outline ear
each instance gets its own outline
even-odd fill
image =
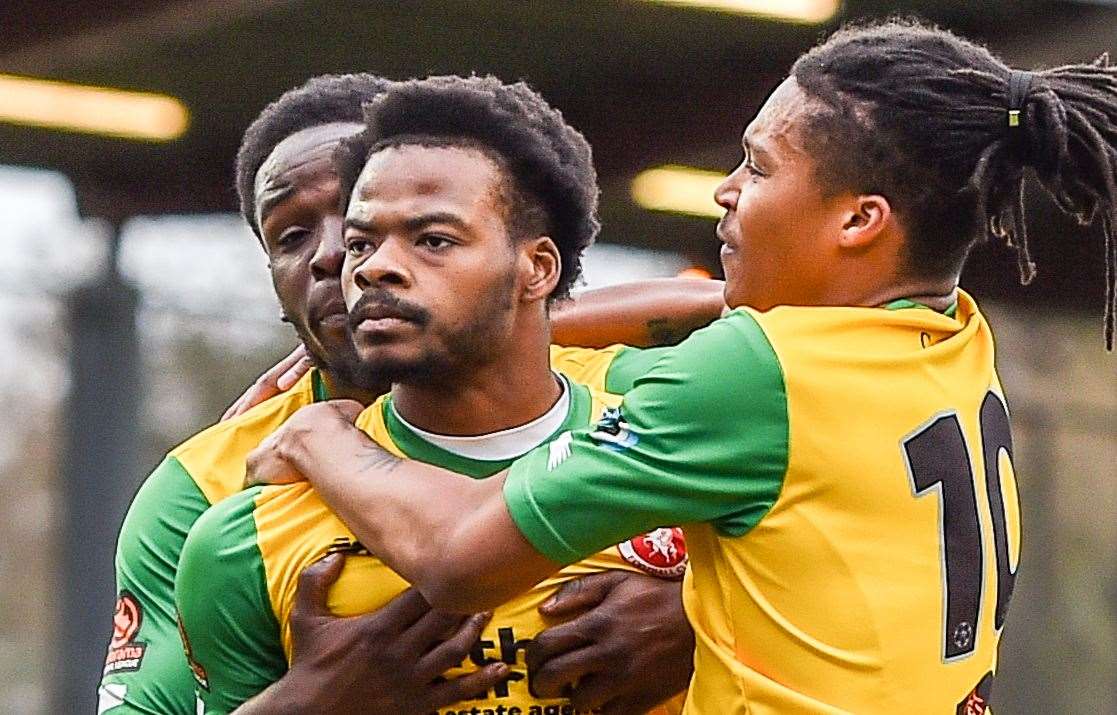
[[[522,242],[520,252],[520,261],[523,292],[521,298],[524,302],[530,302],[547,299],[553,292],[558,283],[561,271],[561,256],[553,240],[548,236],[542,236]]]
[[[881,195],[853,195],[843,217],[843,221],[838,238],[838,244],[840,248],[857,251],[873,247],[892,225],[892,211],[889,201]]]

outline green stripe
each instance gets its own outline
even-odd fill
[[[262,488],[258,487],[231,496],[208,510],[192,529],[184,547],[176,582],[176,599],[196,662],[205,669],[208,687],[200,690],[207,712],[229,712],[280,678],[287,670],[278,621],[272,609],[254,515],[256,497]]]
[[[389,396],[382,401],[382,414],[389,436],[396,445],[407,457],[442,467],[477,479],[488,477],[507,468],[515,460],[484,460],[474,459],[455,454],[429,442],[415,432],[399,418]],[[570,407],[562,425],[549,437],[547,442],[562,432],[585,426],[591,420],[592,400],[589,389],[583,385],[575,383],[562,376],[570,391]]]
[[[924,304],[904,298],[892,301],[881,307],[887,310],[913,309],[920,309],[935,310]],[[940,312],[949,317],[955,317],[958,305],[955,300],[948,308]]]

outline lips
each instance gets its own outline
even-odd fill
[[[330,300],[324,304],[312,306],[309,317],[312,324],[319,324],[329,322],[333,322],[338,319],[343,320],[347,320],[347,310],[343,301],[339,298]]]

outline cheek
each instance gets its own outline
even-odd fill
[[[303,262],[287,257],[279,257],[272,260],[271,272],[273,285],[280,303],[285,307],[301,307],[306,304],[309,281],[309,271]]]

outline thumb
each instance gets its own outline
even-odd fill
[[[355,422],[360,413],[365,409],[365,405],[357,401],[348,399],[336,399],[328,402],[334,408],[351,423]]]
[[[548,617],[558,617],[569,616],[598,606],[615,586],[623,581],[625,573],[614,570],[582,577],[565,583],[556,594],[542,604],[539,608],[540,613]]]
[[[328,555],[304,569],[299,576],[292,617],[297,615],[308,616],[331,616],[328,606],[328,595],[330,587],[338,580],[345,561],[344,554],[334,553]]]

